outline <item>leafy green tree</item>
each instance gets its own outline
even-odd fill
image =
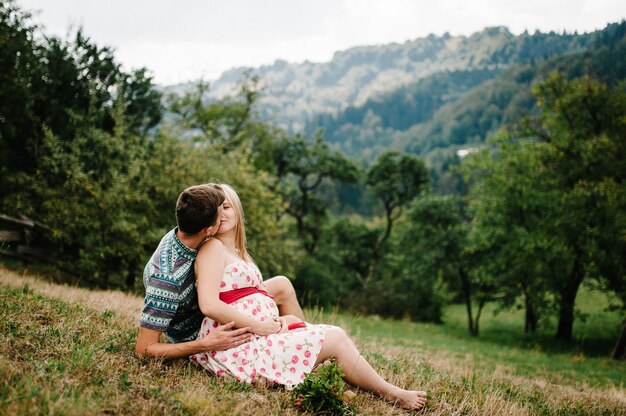
[[[376,241],[369,264],[367,280],[371,280],[376,270],[377,265],[381,257],[383,246],[391,234],[394,222],[400,217],[403,207],[426,190],[429,183],[429,176],[425,164],[417,156],[391,151],[382,154],[366,173],[366,184],[370,191],[374,195],[382,202],[385,218],[385,228]]]
[[[287,205],[285,212],[295,220],[297,233],[307,253],[312,254],[317,248],[322,229],[327,217],[329,198],[323,194],[324,186],[337,182],[354,183],[358,178],[359,171],[356,164],[339,152],[331,150],[319,133],[313,142],[307,140],[300,136],[288,137],[275,143],[273,149],[273,165],[271,173],[280,181],[279,187]]]
[[[484,149],[468,156],[463,163],[463,169],[468,180],[474,184],[467,198],[473,218],[468,247],[480,261],[476,261],[476,270],[498,284],[499,289],[497,299],[501,307],[508,308],[515,306],[518,298],[522,296],[525,313],[525,332],[535,332],[542,312],[548,308],[547,295],[549,288],[548,282],[564,271],[559,266],[561,255],[560,246],[544,226],[556,195],[552,178],[546,176],[542,168],[540,158],[541,154],[534,141],[511,142],[505,134],[492,141],[493,149]]]
[[[50,227],[49,242],[59,261],[89,284],[96,284],[104,287],[118,286],[139,268],[137,261],[143,256],[142,238],[151,224],[141,215],[145,197],[135,186],[140,180],[146,155],[139,136],[127,135],[119,118],[117,129],[111,134],[91,126],[78,132],[74,140],[65,142],[48,130],[43,141],[37,175],[33,176],[26,184],[43,202],[37,214],[38,218]]]
[[[624,277],[624,236],[626,225],[623,221],[624,199],[615,196],[625,192],[626,168],[623,162],[626,158],[626,95],[623,84],[613,88],[586,77],[567,82],[561,74],[553,74],[547,81],[536,88],[541,114],[539,119],[528,122],[522,132],[539,138],[542,146],[542,163],[547,175],[553,179],[559,192],[558,199],[554,203],[557,207],[549,221],[549,231],[559,239],[569,254],[562,259],[568,264],[568,271],[552,282],[559,299],[559,319],[556,337],[561,340],[571,340],[574,317],[574,306],[579,287],[585,278],[601,278],[610,281],[621,281]]]
[[[176,117],[176,122],[192,140],[222,146],[224,152],[237,148],[245,141],[251,141],[255,138],[251,133],[255,127],[262,123],[257,122],[254,117],[254,106],[260,94],[257,77],[250,77],[246,75],[242,80],[238,94],[234,97],[229,96],[213,102],[208,102],[205,96],[209,89],[209,84],[204,82],[197,83],[195,89],[180,96],[173,94],[168,95],[168,107],[170,111]]]
[[[2,192],[0,199],[0,208],[6,211],[9,203],[5,197],[20,188],[19,180],[15,178],[16,172],[33,172],[33,165],[37,155],[37,143],[31,139],[38,134],[38,122],[33,105],[34,100],[33,95],[38,91],[33,88],[41,73],[39,60],[36,53],[37,45],[35,38],[36,27],[30,23],[31,16],[17,7],[13,1],[0,3],[0,188]]]
[[[363,289],[369,266],[369,260],[373,247],[373,242],[381,231],[362,220],[339,218],[328,221],[323,228],[321,238],[323,242],[312,256],[308,256],[298,267],[294,285],[303,302],[310,305],[329,306],[337,306],[361,312],[379,313],[382,311],[374,306],[373,297]]]
[[[626,103],[623,87],[610,88],[589,78],[566,81],[562,75],[555,74],[536,88],[540,115],[526,120],[517,131],[496,143],[496,151],[492,154],[485,152],[469,158],[469,165],[478,174],[473,176],[474,188],[470,194],[470,205],[475,215],[473,232],[476,237],[470,247],[488,258],[478,269],[487,276],[499,277],[503,303],[511,305],[518,293],[524,297],[527,314],[526,328],[532,330],[535,325],[537,311],[546,307],[545,297],[548,292],[555,296],[558,318],[557,339],[571,341],[576,297],[583,280],[600,281],[619,293],[624,277],[624,231],[623,202],[625,169],[622,161],[625,156],[624,118]],[[519,141],[518,137],[529,137],[533,139]]]
[[[466,306],[469,334],[476,337],[479,332],[479,321],[483,308],[487,301],[492,299],[495,289],[494,281],[475,271],[475,253],[470,250],[470,228],[459,197],[430,195],[414,200],[407,213],[407,221],[401,231],[400,250],[403,268],[400,272],[401,278],[398,282],[397,293],[405,293],[405,303],[415,318],[437,322],[441,320],[441,309],[445,298],[442,294],[442,284],[452,287],[459,287],[461,297]],[[420,301],[411,305],[410,296],[418,296]]]
[[[29,179],[43,170],[38,165],[43,155],[46,134],[51,134],[58,140],[70,146],[76,135],[94,127],[112,135],[116,127],[115,122],[122,119],[115,114],[122,110],[125,130],[133,134],[144,134],[159,121],[161,114],[160,95],[153,86],[145,70],[138,70],[131,74],[124,73],[116,62],[111,49],[98,47],[79,29],[70,41],[63,41],[55,37],[37,36],[37,28],[29,24],[30,15],[10,3],[0,5],[3,52],[8,54],[2,61],[2,75],[7,77],[0,87],[0,115],[2,119],[0,130],[0,159],[3,167],[1,209],[10,213],[18,211],[38,217],[37,208],[45,202],[27,186]]]

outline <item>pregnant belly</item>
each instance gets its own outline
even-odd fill
[[[232,304],[237,310],[247,316],[255,318],[263,321],[267,319],[273,319],[279,316],[278,308],[272,298],[262,294],[258,293],[256,294],[252,294],[241,299]]]

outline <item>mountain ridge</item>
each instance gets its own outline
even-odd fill
[[[526,32],[515,36],[504,26],[493,26],[469,35],[431,35],[399,43],[357,46],[335,53],[330,61],[319,63],[308,62],[292,63],[278,59],[272,64],[254,68],[238,67],[226,71],[216,80],[212,82],[207,99],[218,99],[234,94],[237,86],[246,74],[260,77],[263,92],[257,107],[261,117],[292,132],[302,131],[308,119],[320,113],[338,112],[348,107],[365,103],[369,98],[411,83],[440,71],[505,68],[518,62],[530,59],[541,59],[546,54],[551,55],[583,48],[591,40],[592,34],[543,33],[538,31],[531,35]],[[183,91],[191,87],[192,83],[165,87],[169,91]],[[540,52],[535,50],[537,44],[548,45]]]

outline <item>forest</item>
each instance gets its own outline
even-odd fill
[[[608,293],[613,308],[626,314],[626,145],[625,22],[610,27],[590,50],[521,65],[505,71],[446,72],[389,97],[394,99],[410,97],[410,105],[401,108],[373,102],[340,115],[322,117],[324,129],[308,128],[301,133],[290,132],[259,117],[257,106],[263,93],[258,76],[243,74],[236,94],[216,100],[204,99],[211,84],[200,82],[185,94],[165,93],[154,84],[147,68],[124,72],[111,48],[95,44],[81,28],[64,39],[44,34],[28,13],[12,2],[0,3],[0,214],[29,218],[45,225],[35,237],[38,245],[51,253],[59,278],[89,287],[118,288],[142,294],[142,269],[164,233],[174,227],[174,204],[180,191],[191,184],[214,182],[230,183],[240,194],[246,213],[250,252],[265,276],[289,275],[303,303],[415,321],[441,323],[445,305],[464,304],[469,334],[480,337],[480,316],[487,303],[502,309],[524,309],[524,330],[531,334],[549,319],[556,319],[555,339],[572,342],[577,296],[583,286]],[[353,157],[347,137],[359,141],[369,134],[380,147],[367,163]],[[445,88],[468,90],[463,99],[449,106],[436,82],[446,79]],[[626,320],[612,353],[615,358],[625,358]],[[473,147],[462,159],[453,147],[443,152],[441,143]],[[383,131],[386,142],[378,143],[372,132]],[[13,246],[2,243],[0,253],[11,253]],[[351,211],[343,206],[352,194]]]

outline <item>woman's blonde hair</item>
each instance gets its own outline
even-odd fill
[[[235,247],[240,257],[247,262],[254,262],[247,250],[247,242],[245,228],[245,218],[243,208],[239,197],[235,190],[230,186],[226,184],[219,184],[225,195],[225,199],[229,202],[235,211],[237,218],[237,223],[235,229]]]

